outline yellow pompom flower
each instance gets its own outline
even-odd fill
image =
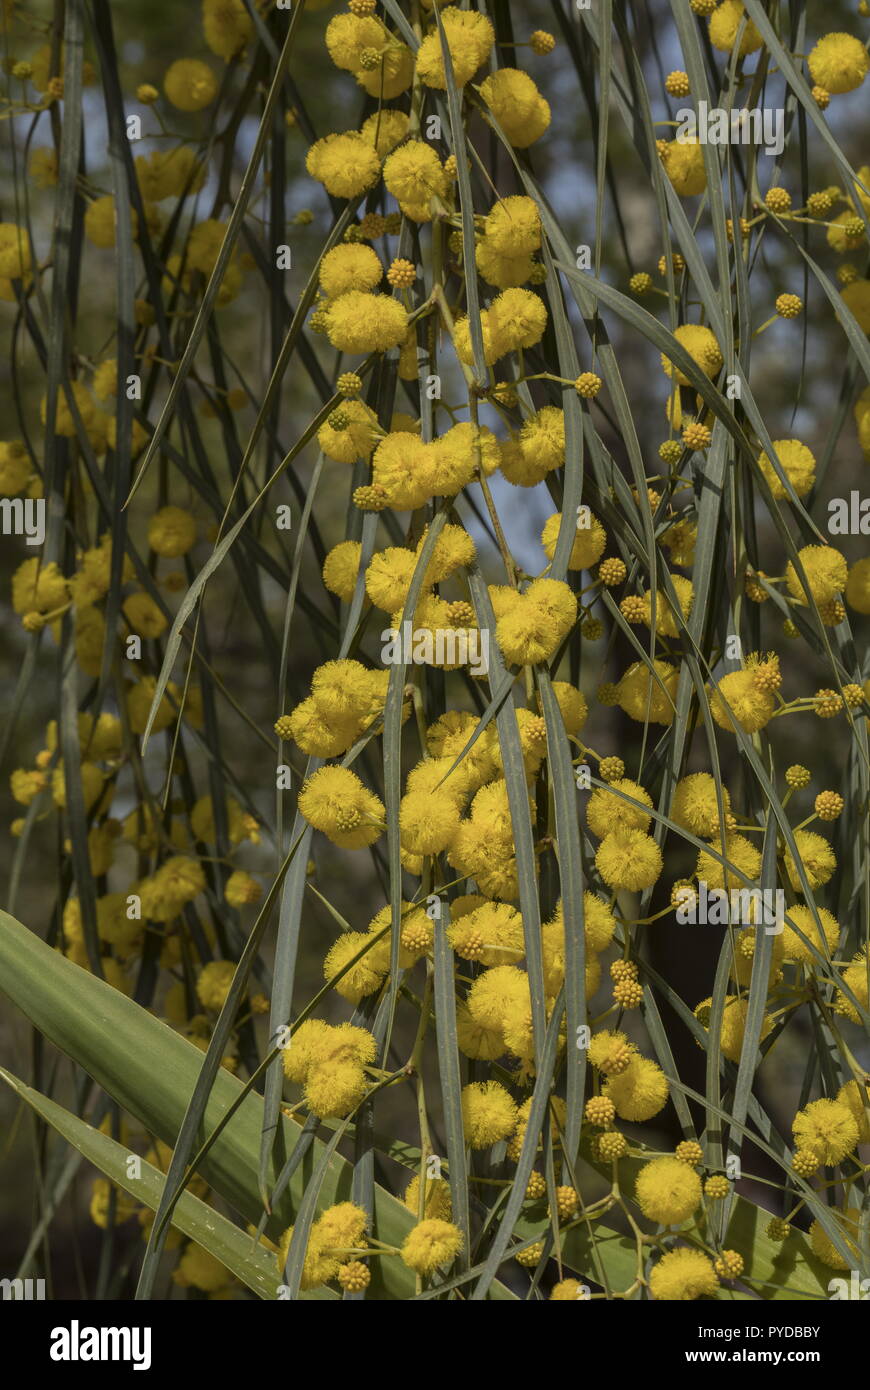
[[[845,590],[848,576],[848,567],[846,559],[836,547],[825,545],[808,545],[798,551],[798,557],[803,567],[810,592],[818,605],[829,602]],[[802,583],[790,561],[786,569],[786,581],[790,592],[802,605],[807,602]]]
[[[652,799],[642,786],[630,779],[623,778],[613,781],[608,788],[595,788],[587,805],[587,822],[592,833],[601,838],[613,831],[632,830],[647,831],[651,818],[648,814],[621,797],[620,793],[651,808],[653,804]]]
[[[858,1207],[852,1206],[843,1211],[831,1210],[830,1215],[838,1227],[847,1247],[852,1253],[852,1258],[848,1260],[843,1257],[833,1243],[818,1220],[812,1222],[809,1233],[811,1247],[817,1258],[830,1268],[837,1270],[847,1270],[855,1266],[859,1258],[859,1245],[858,1241],[861,1213]]]
[[[360,1000],[378,990],[383,982],[384,972],[374,968],[373,961],[374,950],[369,950],[336,981],[333,986],[340,995],[356,1007]],[[324,978],[329,984],[365,946],[370,940],[368,933],[345,931],[339,936],[325,957],[323,968]]]
[[[814,84],[833,94],[842,94],[854,90],[862,84],[870,66],[870,59],[864,46],[858,38],[842,32],[828,33],[816,43],[808,58],[808,67]]]
[[[488,966],[516,964],[526,954],[521,914],[507,903],[484,902],[459,916],[455,916],[456,904],[452,905],[452,918],[447,934],[451,945],[458,955]]]
[[[538,249],[541,243],[541,220],[537,204],[530,198],[523,195],[513,195],[496,202],[485,219],[484,233],[493,250],[500,255],[511,257],[529,255]]]
[[[724,850],[719,839],[713,840],[713,847],[728,860],[728,867],[713,855],[703,851],[699,852],[695,870],[697,878],[704,881],[710,889],[739,888],[746,879],[753,881],[758,877],[761,867],[761,854],[754,844],[744,836],[734,832],[728,832],[725,837]]]
[[[636,1055],[632,1057],[627,1068],[622,1072],[608,1076],[604,1085],[604,1095],[614,1106],[617,1114],[624,1120],[638,1122],[650,1119],[663,1109],[669,1097],[669,1087],[667,1079],[660,1066],[653,1060]]]
[[[830,880],[837,867],[836,858],[828,840],[814,832],[805,830],[795,830],[794,835],[795,845],[808,882],[812,889],[822,886]],[[799,879],[794,858],[790,850],[785,850],[785,865],[791,886],[796,892],[803,890]]]
[[[573,543],[568,562],[568,568],[572,570],[582,570],[591,568],[602,555],[607,542],[606,532],[598,519],[589,514],[589,525],[576,525],[573,529]],[[541,535],[541,542],[549,560],[553,560],[558,536],[562,522],[562,513],[557,512],[547,520]]]
[[[383,24],[372,15],[359,15],[345,12],[333,17],[326,26],[325,43],[330,58],[337,67],[346,71],[355,72],[361,68],[363,51],[367,49],[380,50],[385,44],[387,37]]]
[[[568,682],[562,681],[553,681],[552,687],[562,718],[566,731],[569,735],[578,733],[583,727],[588,717],[588,705],[585,697],[579,689]]]
[[[327,457],[344,464],[352,464],[359,460],[367,461],[378,439],[378,429],[376,415],[361,400],[349,400],[342,405],[341,410],[347,422],[342,430],[335,429],[328,419],[318,430],[317,439],[319,447]]]
[[[708,773],[694,773],[680,780],[675,789],[670,811],[670,818],[678,825],[701,838],[713,838],[717,833],[721,824],[716,780]],[[730,794],[725,786],[720,786],[722,813],[726,815],[730,812]]]
[[[553,1287],[549,1296],[549,1301],[580,1301],[584,1296],[584,1287],[577,1279],[569,1278],[558,1281]]]
[[[406,90],[412,83],[414,72],[414,58],[409,48],[392,36],[376,66],[369,69],[361,68],[354,73],[358,83],[370,96],[380,100],[391,100]]]
[[[735,719],[745,733],[752,734],[765,726],[773,715],[776,705],[774,697],[769,691],[759,688],[753,667],[747,664],[746,668],[728,673],[722,676],[710,693],[711,712],[716,723],[723,729],[733,731]]]
[[[773,445],[779,463],[798,497],[804,497],[811,489],[815,480],[816,459],[809,448],[796,439],[774,440]],[[787,496],[786,491],[766,452],[762,452],[759,457],[758,464],[775,498],[781,499]]]
[[[151,517],[148,527],[148,544],[157,554],[167,558],[176,558],[188,553],[195,543],[197,535],[197,524],[195,518],[186,510],[173,506],[163,507]]]
[[[650,722],[670,725],[674,719],[676,691],[679,679],[679,670],[668,662],[657,659],[653,662],[654,674],[650,671],[646,662],[634,662],[623,675],[617,686],[617,702],[626,714],[640,723]]]
[[[407,329],[407,314],[400,301],[387,295],[352,290],[333,300],[324,312],[326,331],[332,346],[343,352],[359,354],[375,351],[383,351],[401,344]]]
[[[865,558],[858,561],[849,569],[845,591],[845,597],[848,604],[856,611],[863,614],[870,614],[870,558]]]
[[[116,241],[116,214],[114,197],[106,195],[91,202],[85,215],[84,222],[85,234],[94,245],[101,248],[112,248]],[[132,207],[129,211],[133,235],[136,236],[138,223],[135,211]]]
[[[461,1095],[461,1105],[465,1138],[471,1149],[484,1149],[510,1136],[516,1126],[517,1106],[507,1090],[497,1081],[468,1084],[463,1089]]]
[[[816,911],[821,925],[821,934],[810,909],[801,902],[788,907],[782,937],[784,959],[812,966],[815,959],[811,954],[809,942],[824,957],[830,958],[836,947],[839,937],[840,925],[835,916],[825,908],[817,907]]]
[[[40,146],[33,150],[28,167],[28,174],[35,187],[39,189],[44,189],[56,186],[58,179],[58,160],[56,151],[51,146]]]
[[[868,1007],[868,980],[866,950],[856,954],[843,973],[842,982],[851,992],[861,1007],[866,1011]],[[857,1023],[862,1020],[850,997],[842,991],[837,991],[835,1011]]]
[[[381,161],[406,137],[409,125],[409,116],[404,112],[391,108],[382,108],[366,119],[360,129],[360,134],[374,146]]]
[[[696,324],[685,324],[677,327],[673,336],[703,373],[712,378],[721,370],[723,363],[722,353],[716,338],[712,331],[707,326]],[[689,380],[681,370],[675,366],[666,353],[661,353],[661,363],[666,375],[674,379],[681,385],[690,385]]]
[[[452,1214],[452,1204],[449,1183],[443,1179],[428,1178],[424,1180],[424,1217],[450,1221]],[[419,1176],[414,1176],[402,1196],[403,1204],[417,1217],[419,1209],[420,1181]]]
[[[218,56],[228,61],[245,47],[253,32],[253,23],[241,0],[203,0],[202,15],[204,36],[207,46]]]
[[[526,148],[542,136],[549,126],[551,117],[550,108],[531,77],[526,73],[514,68],[500,68],[481,83],[480,92],[484,101],[501,127],[509,142],[516,148]]]
[[[743,1045],[748,1007],[746,999],[733,996],[726,996],[724,1005],[720,1038],[720,1047],[723,1054],[729,1060],[736,1063],[740,1061]],[[704,1028],[709,1027],[711,1000],[707,999],[697,1006],[694,1012]],[[772,1020],[765,1015],[760,1034],[760,1042],[767,1037],[773,1026]]]
[[[500,293],[490,307],[489,312],[493,335],[500,346],[500,353],[521,348],[530,348],[539,342],[546,328],[548,317],[547,310],[542,299],[531,291],[521,288],[509,288]]]
[[[792,1126],[796,1147],[811,1150],[823,1164],[829,1166],[837,1164],[856,1148],[859,1135],[858,1125],[849,1106],[840,1101],[823,1098],[809,1103],[795,1115]]]
[[[332,133],[315,142],[306,155],[306,171],[323,185],[327,192],[335,197],[354,198],[372,186],[380,175],[380,159],[371,142],[358,132]]]
[[[378,444],[372,459],[372,483],[382,489],[389,505],[397,510],[414,510],[430,498],[432,444],[424,444],[418,435],[399,430],[392,431]]]
[[[705,1297],[715,1298],[719,1283],[712,1261],[701,1251],[681,1246],[664,1254],[651,1271],[649,1278],[649,1287],[654,1299],[661,1301],[687,1301]]]
[[[155,640],[168,627],[168,619],[149,595],[142,593],[135,593],[123,601],[122,610],[133,632],[149,640]]]
[[[173,106],[184,112],[194,112],[203,109],[212,103],[218,91],[218,79],[211,67],[201,60],[193,59],[179,59],[172,63],[165,75],[163,83],[165,94]]]
[[[205,965],[196,982],[197,997],[204,1008],[217,1012],[222,1008],[227,999],[237,966],[233,961],[215,961]]]
[[[861,330],[866,333],[870,333],[870,280],[863,278],[857,278],[842,290],[841,296],[844,303],[854,316]]]
[[[255,903],[262,897],[262,885],[248,873],[242,870],[235,870],[228,878],[224,888],[224,898],[232,906],[238,908]]]
[[[326,556],[322,572],[323,582],[328,591],[334,593],[345,602],[349,602],[352,597],[359,572],[361,549],[361,542],[350,540],[341,542],[332,548]]]
[[[329,250],[320,262],[319,275],[320,286],[324,294],[331,298],[353,290],[371,290],[376,288],[383,276],[383,268],[377,255],[371,247],[364,244],[342,243]]]
[[[853,1080],[844,1084],[837,1093],[837,1101],[848,1107],[858,1127],[858,1144],[864,1144],[870,1142],[870,1119],[868,1119],[870,1099],[870,1094],[866,1082],[860,1090],[858,1083]]]
[[[446,180],[442,164],[434,147],[422,140],[412,139],[401,145],[385,159],[383,174],[385,187],[400,203],[416,204],[427,203],[431,197],[443,195],[446,190]]]
[[[489,54],[496,38],[490,19],[474,10],[461,10],[454,6],[441,10],[441,18],[452,64],[454,80],[458,87],[465,86]],[[440,32],[436,29],[424,38],[417,51],[416,60],[417,76],[424,85],[440,90],[446,90],[447,85]]]
[[[65,604],[68,594],[68,583],[55,561],[44,565],[38,557],[31,557],[17,567],[12,576],[12,605],[15,612],[21,615],[34,611],[47,615]]]
[[[306,780],[299,795],[298,806],[299,812],[314,828],[322,831],[335,844],[348,849],[362,848],[374,843],[382,834],[382,826],[371,822],[383,822],[386,810],[379,798],[369,791],[351,769],[334,766],[322,767]]]
[[[661,142],[659,152],[664,170],[677,194],[682,197],[696,196],[704,192],[707,185],[702,146],[696,139],[688,138]]]
[[[660,847],[652,837],[639,830],[617,830],[606,835],[599,846],[595,859],[596,866],[604,882],[611,888],[638,891],[651,887],[661,875],[663,863]]]
[[[426,467],[420,471],[421,482],[426,480],[429,495],[451,497],[474,480],[479,471],[487,476],[496,470],[501,459],[498,442],[492,432],[484,427],[475,427],[471,422],[463,422],[453,426],[429,446],[424,457]]]
[[[696,1171],[672,1156],[662,1156],[644,1164],[638,1173],[635,1190],[638,1203],[644,1215],[651,1220],[667,1226],[680,1224],[689,1218],[700,1204],[702,1196],[701,1179]]]
[[[0,277],[11,280],[26,279],[31,266],[31,258],[29,240],[25,229],[15,224],[3,222],[0,225]]]
[[[524,594],[518,594],[507,612],[497,619],[496,637],[507,661],[512,664],[533,664],[550,659],[576,621],[577,601],[574,592],[561,581],[539,579],[532,582]]]
[[[452,1262],[463,1246],[463,1238],[460,1229],[450,1222],[436,1218],[427,1218],[411,1229],[401,1248],[401,1257],[405,1265],[421,1275],[430,1275],[437,1269]]]
[[[721,51],[729,53],[734,51],[737,40],[737,35],[745,18],[746,22],[737,52],[737,57],[744,57],[756,51],[762,46],[763,40],[757,28],[747,15],[741,0],[722,0],[709,18],[709,34],[712,45]]]
[[[6,496],[15,496],[25,488],[33,472],[30,456],[21,440],[0,442],[0,493]]]
[[[407,792],[401,801],[399,811],[399,823],[402,847],[412,854],[431,855],[439,853],[449,845],[459,824],[460,808],[446,785],[441,790],[430,792]]]

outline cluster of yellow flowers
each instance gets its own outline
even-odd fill
[[[319,259],[306,304],[307,330],[333,370],[333,395],[313,431],[326,475],[351,494],[351,534],[326,548],[315,606],[352,614],[359,630],[314,671],[273,727],[309,763],[296,802],[301,823],[340,851],[369,851],[380,871],[387,840],[392,900],[341,930],[321,954],[326,1009],[335,1021],[305,1016],[280,1054],[291,1113],[344,1126],[378,1090],[422,1076],[439,958],[453,969],[448,1037],[468,1066],[458,1103],[474,1181],[524,1189],[522,1216],[506,1253],[528,1269],[559,1257],[553,1301],[582,1298],[584,1283],[569,1276],[571,1235],[615,1215],[637,1238],[638,1276],[618,1297],[715,1298],[723,1283],[752,1279],[752,1251],[726,1248],[712,1209],[737,1196],[732,1174],[695,1137],[684,1101],[678,1112],[685,1138],[669,1153],[631,1128],[659,1117],[680,1090],[640,1013],[655,1006],[656,977],[641,947],[649,923],[687,923],[736,890],[743,913],[709,920],[727,927],[727,985],[684,1011],[683,1025],[730,1068],[765,1055],[791,1020],[813,1007],[831,1029],[867,1022],[869,963],[852,930],[815,897],[839,872],[834,842],[813,826],[835,825],[846,805],[837,789],[819,789],[810,815],[767,820],[732,772],[740,755],[789,802],[812,782],[802,764],[778,774],[759,733],[785,717],[806,742],[837,715],[864,749],[870,689],[843,634],[848,612],[870,616],[870,566],[802,529],[799,549],[783,526],[777,574],[761,572],[742,548],[733,561],[753,632],[774,608],[793,652],[801,638],[840,644],[829,687],[783,695],[784,652],[744,649],[725,629],[709,641],[695,621],[712,551],[700,549],[698,485],[721,423],[734,352],[683,292],[660,360],[666,396],[656,463],[629,486],[610,459],[596,473],[594,514],[567,485],[617,392],[603,338],[592,334],[590,363],[570,366],[554,238],[523,154],[549,130],[552,109],[528,71],[505,65],[487,14],[424,0],[408,32],[371,0],[354,0],[324,25],[325,53],[369,98],[358,128],[330,132],[296,152],[298,177],[316,199],[344,200],[343,233]],[[231,991],[239,952],[223,916],[257,903],[263,886],[236,858],[261,837],[253,801],[195,795],[183,738],[206,739],[213,715],[198,683],[157,682],[175,597],[192,582],[201,539],[215,541],[170,466],[144,518],[130,513],[134,541],[118,556],[110,531],[77,526],[66,557],[24,559],[12,577],[12,607],[35,642],[70,639],[79,673],[100,685],[126,655],[137,674],[117,680],[117,713],[81,713],[72,748],[52,721],[31,764],[12,771],[16,837],[47,816],[84,816],[94,900],[69,882],[53,945],[127,994],[145,954],[164,972],[160,1014],[203,1050]],[[196,113],[214,112],[237,67],[249,70],[256,25],[242,0],[204,0],[201,24],[210,59],[181,57],[136,99],[190,125],[134,164],[140,213],[130,208],[132,240],[164,248],[145,297],[135,299],[135,379],[162,368],[166,309],[174,325],[198,311],[229,232],[219,196],[212,215],[182,227],[186,206],[213,176]],[[428,1174],[432,1137],[421,1118],[419,1168],[400,1195],[416,1221],[399,1250],[382,1244],[365,1207],[347,1200],[322,1209],[306,1232],[300,1287],[365,1291],[375,1259],[397,1254],[422,1285],[471,1251],[446,1178]],[[870,1141],[867,1080],[847,1047],[851,1077],[797,1110],[786,1174],[792,1209],[768,1228],[777,1241],[815,1194],[807,1180],[829,1167],[841,1244],[857,1246],[859,1145]],[[866,259],[870,164],[846,187],[820,187],[795,207],[785,186],[773,186],[726,229],[735,258],[796,223],[826,231],[829,250]],[[125,390],[116,356],[80,354],[73,377],[40,411],[47,432],[108,472],[119,449],[116,407]],[[770,504],[801,508],[817,482],[817,458],[803,438],[762,439],[746,419],[746,478]],[[518,192],[479,194],[441,99],[444,92],[515,161]],[[860,88],[868,72],[867,48],[856,36],[823,35],[805,59],[815,106]],[[690,0],[714,50],[743,61],[766,44],[739,0]],[[0,299],[25,304],[47,273],[23,224],[0,222]],[[700,140],[659,140],[661,169],[681,199],[705,194],[709,167]],[[18,63],[16,111],[37,111],[63,99],[63,74],[43,49]],[[96,252],[116,249],[125,208],[83,174],[83,234]],[[0,443],[0,492],[44,501],[44,471],[22,439]],[[176,799],[148,787],[139,742],[148,726],[181,742]],[[516,512],[545,495],[548,514],[522,568],[510,550],[494,496]],[[209,1253],[191,1242],[179,1255],[175,1283],[226,1298],[233,1280]],[[391,1072],[375,1012],[420,1012],[412,1060]],[[848,261],[837,270],[840,302],[863,334],[870,333],[870,277]],[[585,743],[586,724],[605,708],[625,715],[624,758]],[[413,664],[392,676],[391,658],[372,655],[372,633],[385,618],[390,632],[413,631]],[[256,261],[233,247],[223,266],[215,307],[236,302]],[[147,1214],[98,1179],[90,1212],[97,1225]],[[224,1067],[239,1067],[245,1026],[271,1006],[264,993],[245,994]],[[244,408],[249,393],[220,381],[202,391],[207,416]],[[831,1269],[850,1267],[819,1217],[809,1229],[813,1254]],[[139,459],[155,425],[136,394],[126,453]],[[35,148],[28,169],[35,189],[57,186],[55,151]],[[379,740],[386,768],[392,709],[404,768],[373,786]],[[870,461],[870,385],[853,402],[860,447]],[[701,719],[722,760],[690,761],[688,742]],[[648,738],[687,734],[667,775]],[[370,385],[383,370],[408,388],[400,409]],[[803,314],[803,299],[785,291],[765,327]],[[788,897],[771,939],[761,883]],[[658,276],[693,279],[682,255],[669,249]],[[663,85],[675,100],[691,96],[688,75],[675,70]],[[628,280],[633,295],[664,293],[644,270]],[[536,30],[526,45],[543,60],[556,40]],[[539,1099],[545,1032],[551,1053],[544,1107]],[[766,960],[762,1020],[749,1010]],[[294,1228],[272,1249],[284,1274]],[[502,583],[483,577],[493,553],[503,559]],[[169,1153],[158,1145],[148,1157],[165,1170]]]

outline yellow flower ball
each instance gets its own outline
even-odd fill
[[[333,300],[325,311],[326,331],[332,346],[343,352],[359,354],[386,350],[401,344],[407,329],[407,314],[401,303],[388,295],[352,290]]]
[[[377,287],[383,277],[383,268],[377,255],[371,247],[364,244],[342,243],[329,250],[320,262],[319,275],[320,287],[326,296],[333,298],[352,290],[371,290]]]
[[[688,1301],[704,1297],[715,1298],[719,1283],[712,1261],[701,1251],[685,1247],[680,1247],[664,1254],[652,1269],[649,1278],[649,1287],[654,1299],[661,1301]]]
[[[821,1163],[827,1166],[839,1164],[858,1144],[859,1128],[850,1108],[840,1101],[824,1098],[809,1103],[795,1115],[792,1127],[796,1148],[809,1149],[817,1156]]]
[[[863,278],[858,278],[844,288],[841,293],[842,299],[855,318],[861,330],[865,333],[870,334],[870,280]]]
[[[821,933],[817,926],[812,912],[805,904],[797,903],[788,908],[782,935],[784,956],[786,960],[812,966],[815,961],[807,941],[824,957],[831,957],[839,940],[840,925],[835,916],[825,908],[817,907],[816,912],[821,924]]]
[[[667,1226],[681,1224],[688,1219],[700,1204],[702,1196],[701,1178],[695,1170],[673,1156],[662,1156],[644,1164],[638,1174],[635,1187],[636,1197],[642,1212],[648,1219]]]
[[[721,823],[717,793],[717,783],[709,773],[694,773],[680,780],[675,789],[670,811],[670,818],[678,825],[701,838],[711,838],[717,834]],[[730,809],[730,795],[726,787],[720,786],[723,813],[727,814]]]
[[[359,572],[361,549],[361,542],[350,540],[341,542],[332,548],[326,556],[322,572],[323,582],[328,591],[334,593],[345,602],[349,602],[352,597]]]
[[[610,832],[602,840],[595,857],[596,866],[604,882],[611,888],[640,891],[653,886],[661,875],[663,863],[660,847],[653,838],[639,830],[623,830]]]
[[[844,592],[846,600],[850,607],[862,614],[870,614],[870,556],[859,560],[850,567]]]
[[[441,19],[450,55],[455,84],[460,87],[467,83],[490,53],[495,39],[492,23],[487,17],[474,10],[462,10],[452,6],[441,11]],[[425,86],[445,91],[447,85],[440,33],[437,29],[423,39],[416,54],[416,69],[418,77]]]
[[[354,198],[373,185],[380,175],[380,161],[372,143],[357,131],[332,133],[315,142],[306,155],[306,171],[324,186],[327,192],[335,197]]]
[[[227,998],[237,966],[233,961],[215,961],[205,965],[196,982],[197,997],[204,1008],[217,1012],[222,1008]]]
[[[660,157],[666,174],[678,195],[682,197],[697,196],[705,191],[707,183],[702,146],[695,138],[687,138],[665,142],[660,148]]]
[[[401,1257],[406,1266],[423,1276],[431,1274],[437,1269],[452,1262],[462,1248],[463,1238],[459,1228],[447,1221],[435,1218],[427,1218],[411,1229],[401,1248]]]
[[[176,558],[187,554],[196,542],[197,534],[197,526],[195,518],[186,510],[173,506],[163,507],[150,518],[148,529],[148,543],[152,550],[157,554],[167,558]]]
[[[696,324],[686,324],[677,326],[674,335],[677,341],[698,366],[703,373],[712,378],[718,374],[723,364],[722,354],[716,337],[708,327]],[[690,385],[689,380],[681,370],[675,366],[665,353],[661,353],[661,365],[667,376],[673,378],[681,385]]]
[[[814,889],[828,882],[836,869],[836,858],[829,842],[822,836],[808,830],[795,830],[794,837],[796,847],[810,887]],[[792,888],[796,891],[803,891],[797,872],[794,858],[790,850],[785,850],[785,865]]]
[[[710,707],[714,720],[722,728],[733,732],[735,719],[744,732],[751,734],[763,728],[769,721],[776,707],[773,695],[757,686],[753,669],[748,667],[722,676],[711,693]]]
[[[503,130],[509,142],[516,148],[526,148],[542,136],[549,126],[551,117],[549,105],[540,93],[533,80],[527,73],[511,68],[500,68],[482,82],[480,89],[482,98]]]
[[[814,84],[823,88],[831,94],[841,94],[854,90],[862,84],[870,66],[866,49],[858,38],[842,32],[828,33],[816,43],[808,58],[808,67]]]
[[[721,51],[731,53],[735,47],[738,32],[745,18],[746,22],[737,52],[738,57],[744,57],[754,52],[762,46],[763,41],[761,35],[756,27],[746,14],[743,4],[738,0],[722,0],[710,17],[708,26],[711,44]]]
[[[642,1122],[652,1118],[664,1108],[669,1096],[669,1086],[665,1074],[656,1062],[640,1056],[635,1056],[624,1071],[606,1077],[603,1094],[612,1102],[619,1117],[627,1121]]]
[[[207,46],[218,56],[227,61],[244,49],[253,33],[253,23],[241,0],[203,0],[202,15],[204,36]]]
[[[603,554],[607,541],[606,533],[599,520],[590,514],[588,526],[575,525],[573,529],[573,541],[567,567],[572,570],[582,570],[591,568]],[[541,542],[549,560],[553,560],[558,536],[562,521],[562,512],[557,512],[548,519],[541,534]]]
[[[461,1094],[463,1125],[466,1141],[472,1149],[484,1149],[510,1136],[515,1127],[517,1119],[517,1106],[507,1090],[497,1080],[471,1084],[464,1087]]]
[[[774,440],[773,445],[779,463],[798,497],[805,497],[814,485],[816,461],[812,452],[798,440],[787,440]],[[775,498],[781,499],[787,496],[786,491],[766,452],[762,452],[759,457],[758,464]]]
[[[668,662],[657,659],[653,662],[654,676],[644,662],[633,663],[623,675],[617,686],[619,705],[628,716],[641,723],[650,722],[668,725],[672,723],[675,712],[674,702],[679,678],[679,670]]]
[[[211,67],[203,61],[195,59],[180,59],[171,64],[165,75],[163,85],[166,96],[173,106],[184,112],[194,112],[205,108],[214,101],[218,90],[218,79]]]
[[[830,1214],[839,1229],[848,1249],[852,1252],[852,1257],[849,1261],[841,1255],[817,1219],[812,1222],[809,1233],[811,1246],[814,1254],[827,1266],[836,1270],[847,1270],[854,1266],[859,1257],[858,1239],[861,1213],[859,1207],[853,1206],[843,1211],[832,1210]]]
[[[587,823],[593,834],[601,838],[616,830],[634,830],[647,831],[652,818],[618,794],[620,793],[651,808],[653,804],[652,799],[643,787],[630,779],[624,778],[612,782],[608,788],[595,788],[587,805]]]

